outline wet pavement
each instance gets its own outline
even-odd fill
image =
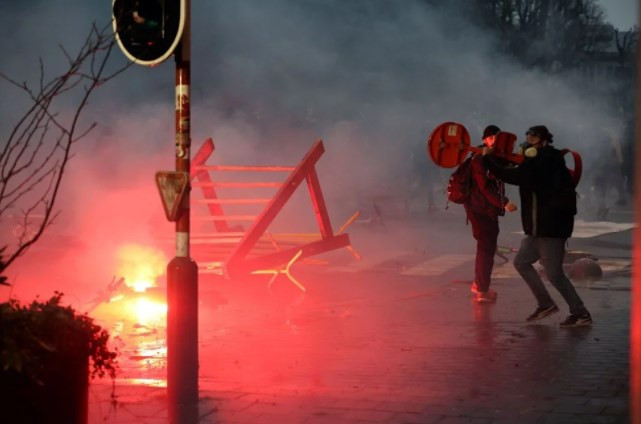
[[[628,423],[630,276],[630,229],[571,239],[569,249],[594,253],[603,265],[604,275],[600,281],[574,281],[579,293],[593,315],[593,327],[568,329],[557,326],[569,311],[556,291],[547,285],[562,311],[532,325],[524,320],[536,307],[532,295],[509,263],[497,262],[492,287],[499,294],[497,303],[477,304],[469,291],[475,245],[464,219],[457,210],[422,220],[390,220],[383,226],[354,226],[351,231],[353,244],[364,260],[356,262],[346,250],[324,256],[329,265],[299,263],[293,267],[293,273],[307,288],[305,295],[285,279],[278,279],[269,290],[266,275],[235,283],[210,276],[200,277],[200,423]],[[121,355],[121,370],[113,394],[110,381],[94,381],[90,391],[90,423],[167,423],[163,359],[143,358],[125,350]],[[518,247],[518,218],[510,216],[502,223],[499,245]],[[149,344],[163,334],[146,334]]]

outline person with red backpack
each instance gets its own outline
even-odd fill
[[[525,160],[518,166],[510,168],[501,166],[489,155],[491,148],[483,149],[483,162],[495,176],[507,183],[519,186],[521,205],[521,220],[525,235],[513,264],[532,292],[537,302],[537,309],[526,318],[527,322],[537,321],[559,311],[559,309],[545,287],[538,273],[533,266],[534,262],[540,261],[550,282],[560,293],[569,307],[570,315],[558,325],[562,327],[588,326],[592,324],[591,316],[571,282],[562,269],[566,241],[572,234],[576,210],[576,183],[565,164],[562,151],[552,147],[553,136],[545,125],[532,126],[526,133],[527,141],[524,151]]]
[[[498,218],[508,211],[513,211],[518,208],[505,196],[504,183],[496,178],[487,168],[480,153],[471,157],[469,165],[470,179],[469,194],[463,203],[468,220],[471,224],[473,236],[477,242],[475,266],[475,279],[470,289],[476,296],[477,302],[485,302],[496,301],[497,293],[490,289],[491,279],[499,231]],[[495,145],[496,136],[501,130],[495,125],[490,125],[485,128],[482,135],[483,147],[491,148]]]

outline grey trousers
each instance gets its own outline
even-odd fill
[[[566,239],[560,238],[526,236],[522,241],[520,248],[514,260],[514,266],[525,281],[534,295],[540,307],[551,307],[554,303],[533,265],[539,259],[550,282],[562,296],[568,305],[571,314],[585,314],[587,310],[571,282],[565,274],[562,267],[565,250]]]

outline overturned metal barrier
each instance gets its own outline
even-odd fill
[[[358,259],[358,255],[351,247],[349,235],[342,231],[357,218],[358,213],[354,214],[338,232],[334,234],[316,170],[315,165],[324,152],[323,141],[316,141],[297,166],[253,166],[205,165],[215,149],[212,139],[207,139],[196,153],[192,161],[192,187],[200,189],[204,199],[192,199],[193,204],[206,204],[209,215],[192,219],[213,222],[217,233],[194,235],[192,242],[208,248],[212,262],[203,262],[205,272],[219,266],[225,274],[232,278],[258,272],[276,275],[280,266],[288,263],[287,274],[292,263],[301,259],[340,248],[347,248]],[[306,181],[319,232],[315,234],[290,233],[286,234],[270,234],[267,229],[304,180]],[[211,172],[267,172],[271,173],[290,172],[282,182],[244,181],[218,181],[211,176]],[[239,191],[251,188],[272,188],[278,190],[270,197],[245,197],[221,198],[216,188],[233,188]],[[264,205],[258,215],[226,215],[223,209],[223,205]],[[230,222],[246,221],[250,223],[246,230],[240,225],[231,226]]]

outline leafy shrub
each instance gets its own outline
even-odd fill
[[[117,353],[111,351],[108,347],[109,334],[85,314],[79,314],[71,307],[61,305],[62,293],[56,292],[49,300],[42,302],[37,300],[27,305],[22,305],[15,299],[0,304],[0,362],[3,371],[24,373],[39,383],[47,365],[51,367],[49,359],[55,357],[89,358],[91,378],[104,376],[115,377]]]

